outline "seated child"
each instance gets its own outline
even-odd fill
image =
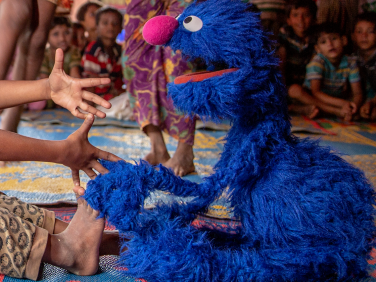
[[[116,43],[116,39],[122,28],[122,22],[123,16],[117,9],[107,6],[106,6],[99,9],[96,14],[97,33],[98,37],[96,41],[89,43],[82,58],[81,65],[83,69],[83,76],[87,78],[92,77],[110,78],[112,82],[108,85],[102,85],[89,90],[91,91],[107,100],[119,95],[123,92],[123,85],[121,63],[121,46]]]
[[[89,43],[96,40],[97,38],[96,22],[95,17],[96,12],[99,8],[103,6],[102,2],[90,0],[83,4],[79,7],[77,12],[76,17],[80,24],[84,27],[86,33],[87,42]]]
[[[265,29],[273,33],[273,38],[278,35],[279,30],[283,23],[285,19],[284,14],[286,2],[285,0],[250,0],[249,2],[253,4],[257,7],[260,12],[261,23]]]
[[[54,212],[43,209],[24,203],[13,197],[8,197],[1,192],[0,199],[0,248],[1,266],[0,273],[11,277],[37,280],[41,262],[46,262],[63,268],[78,275],[94,275],[98,269],[99,255],[112,254],[119,254],[118,235],[103,233],[104,227],[104,219],[97,219],[99,213],[93,210],[82,199],[78,199],[78,209],[70,224],[66,223],[55,218]],[[49,78],[32,81],[0,81],[0,90],[8,95],[0,95],[0,108],[4,108],[45,99],[51,99],[56,103],[70,110],[72,114],[80,118],[86,117],[76,109],[80,108],[89,112],[82,126],[65,140],[59,141],[40,140],[23,136],[0,129],[0,138],[1,142],[0,159],[7,161],[39,161],[60,163],[71,168],[73,180],[77,187],[80,183],[79,170],[83,170],[91,179],[97,177],[93,169],[101,173],[109,172],[98,162],[98,158],[118,161],[118,157],[92,146],[88,141],[88,133],[94,121],[93,113],[102,118],[104,114],[84,101],[89,100],[108,108],[112,105],[90,92],[83,91],[83,88],[108,83],[108,79],[73,79],[65,74],[63,70],[63,51],[58,49],[55,58],[55,66]]]
[[[319,108],[322,112],[340,117],[347,121],[351,121],[358,112],[363,98],[359,72],[355,58],[344,55],[344,48],[347,43],[347,38],[342,33],[340,29],[337,25],[329,23],[324,23],[316,27],[315,34],[316,43],[315,47],[317,54],[307,66],[306,75],[304,86],[306,89],[301,86],[295,85],[293,90],[289,92],[289,96],[307,105],[314,105]]]
[[[79,49],[82,56],[87,45],[87,39],[85,36],[85,30],[83,26],[79,23],[78,22],[74,22],[72,25],[72,29],[71,44]]]
[[[372,12],[364,13],[358,16],[352,37],[354,44],[357,48],[356,56],[362,80],[362,84],[366,102],[362,106],[360,109],[360,113],[361,117],[372,121],[376,121],[376,13]]]
[[[291,86],[295,84],[302,85],[305,77],[306,66],[312,58],[314,51],[314,41],[311,32],[312,26],[315,21],[315,17],[317,9],[315,2],[312,0],[292,0],[286,6],[286,10],[287,24],[281,28],[278,37],[278,46],[277,53],[281,60],[281,70],[289,93]],[[313,105],[308,106],[292,103],[289,106],[289,110],[295,113],[304,114],[312,118],[318,113],[318,109]]]
[[[76,47],[71,45],[71,25],[69,21],[66,17],[56,17],[51,21],[50,31],[48,37],[49,48],[46,48],[40,72],[40,78],[47,78],[50,74],[53,68],[55,60],[55,53],[58,48],[62,49],[64,53],[64,69],[65,73],[72,77],[79,78],[81,77],[80,72],[80,67],[81,57],[80,50]]]

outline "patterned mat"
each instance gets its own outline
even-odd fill
[[[75,202],[75,197],[72,191],[72,183],[70,170],[64,166],[50,163],[24,162],[18,163],[10,163],[4,168],[0,168],[0,188],[9,195],[14,196],[31,203],[48,204],[54,204],[62,202]],[[94,145],[104,150],[109,151],[128,161],[138,161],[149,152],[150,146],[148,137],[138,129],[132,128],[114,126],[94,126],[89,133],[89,141]],[[216,162],[223,147],[221,141],[226,133],[225,131],[197,130],[196,139],[194,148],[195,158],[196,173],[187,176],[186,178],[192,181],[200,182],[203,177],[209,175],[212,171],[212,167]],[[79,127],[75,125],[61,124],[35,124],[31,122],[22,121],[19,128],[19,133],[23,135],[41,139],[54,140],[59,140],[64,139]],[[175,152],[177,144],[176,140],[164,134],[165,142],[171,155]],[[82,180],[84,183],[89,180],[87,176],[82,173]]]
[[[87,277],[74,275],[63,269],[48,264],[44,264],[41,281],[44,282],[89,282],[112,281],[116,282],[120,281],[129,282],[148,282],[142,279],[135,279],[122,275],[118,269],[117,262],[118,256],[104,256],[100,258],[99,269],[98,273],[92,276]],[[73,216],[76,210],[76,207],[64,207],[60,208],[48,208],[55,212],[57,218],[69,222]],[[376,250],[373,250],[371,254],[373,258],[369,260],[369,272],[371,277],[361,282],[376,282]],[[32,281],[30,280],[10,278],[0,274],[0,282],[11,282]],[[106,225],[106,230],[114,230],[113,226]]]

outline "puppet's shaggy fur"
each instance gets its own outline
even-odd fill
[[[194,2],[178,19],[178,25],[166,45],[180,50],[191,59],[202,58],[211,70],[221,67],[239,70],[201,81],[169,85],[169,93],[178,108],[188,113],[196,113],[203,117],[231,119],[233,125],[227,136],[224,151],[214,169],[215,173],[199,184],[181,179],[162,166],[153,167],[142,161],[135,165],[123,162],[114,163],[104,162],[110,173],[98,176],[94,181],[89,182],[85,197],[91,206],[96,209],[130,239],[123,244],[128,249],[121,254],[121,264],[127,268],[126,274],[154,281],[303,281],[352,280],[367,276],[367,257],[373,244],[376,229],[373,222],[375,193],[362,172],[315,142],[307,139],[301,140],[291,135],[286,103],[286,92],[277,69],[278,61],[270,51],[266,36],[260,26],[258,16],[249,11],[247,4],[239,0],[209,0]],[[242,227],[237,235],[220,233],[213,230],[199,230],[189,225],[197,214],[204,211],[227,187],[236,218],[240,218]],[[187,203],[162,204],[153,210],[143,210],[144,199],[154,190],[166,191],[179,196],[195,196],[193,200]],[[204,26],[196,32],[191,32],[184,27],[183,21],[192,14],[202,20]]]

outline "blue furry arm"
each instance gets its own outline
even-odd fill
[[[217,190],[212,188],[214,181],[207,181],[201,184],[196,183],[182,179],[174,175],[172,171],[162,166],[154,167],[142,160],[136,165],[121,161],[115,163],[106,161],[101,162],[110,172],[99,176],[94,180],[89,181],[85,194],[85,198],[92,208],[100,211],[102,216],[107,216],[110,222],[117,226],[123,226],[123,230],[132,230],[139,221],[140,214],[144,209],[143,207],[145,199],[149,196],[151,191],[159,190],[169,192],[175,195],[184,197],[189,196],[202,196],[205,198],[212,198]],[[123,215],[126,211],[126,216]]]

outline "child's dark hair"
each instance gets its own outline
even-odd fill
[[[81,23],[77,22],[73,22],[72,24],[72,28],[75,30],[82,29],[84,29],[84,27]]]
[[[98,8],[103,7],[96,1],[88,1],[79,7],[77,13],[76,12],[76,17],[78,21],[84,21],[84,18],[87,11],[90,6],[94,6]]]
[[[292,1],[287,2],[285,10],[287,19],[289,17],[291,12],[293,9],[304,8],[308,8],[313,18],[316,18],[317,8],[317,7],[316,3],[312,0],[292,0]]]
[[[314,32],[313,32],[315,43],[317,43],[319,38],[323,35],[321,34],[338,34],[343,37],[344,33],[341,29],[340,26],[334,23],[328,22],[326,22],[315,26],[313,29]]]
[[[357,23],[363,21],[365,21],[374,24],[374,30],[376,30],[376,13],[374,12],[365,12],[363,13],[358,15],[355,22],[354,29],[352,30],[354,30]]]
[[[106,13],[114,13],[118,18],[121,25],[122,25],[123,17],[123,16],[120,12],[120,11],[115,8],[108,6],[104,6],[97,10],[96,15],[96,25],[98,25],[101,15],[102,15]]]
[[[69,28],[71,27],[71,24],[68,18],[66,17],[60,16],[56,16],[58,17],[54,17],[51,22],[50,29],[50,30],[59,25],[64,25]]]

